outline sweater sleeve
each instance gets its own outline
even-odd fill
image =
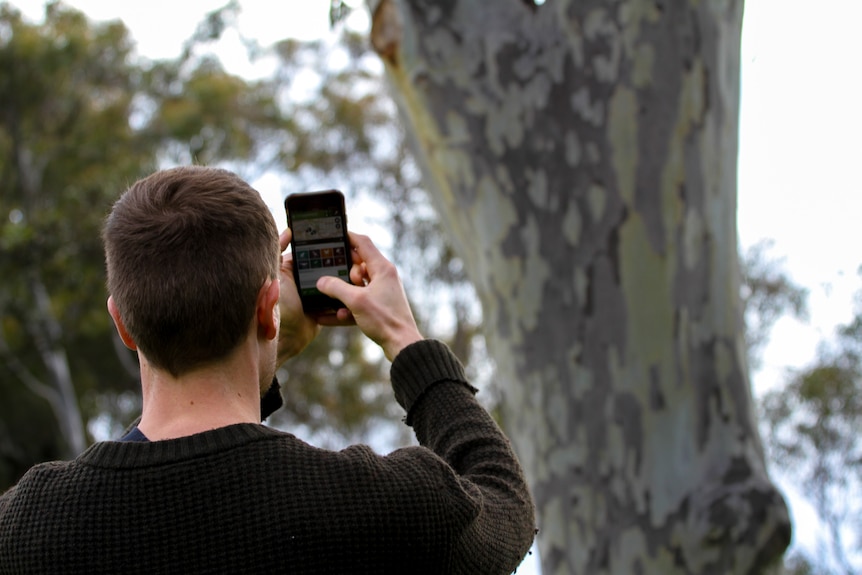
[[[17,485],[14,485],[1,494],[0,492],[0,522],[2,522],[12,499],[17,489]]]
[[[456,538],[450,573],[511,573],[520,563],[532,543],[535,533],[535,509],[521,467],[509,441],[488,413],[474,398],[476,390],[467,380],[462,365],[446,345],[431,339],[415,343],[401,351],[393,362],[391,376],[396,398],[407,411],[406,423],[412,426],[421,445],[431,450],[445,461],[458,478],[462,491],[477,502],[473,518]]]

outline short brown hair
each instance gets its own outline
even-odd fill
[[[106,220],[103,231],[107,268],[107,285],[127,330],[139,348],[153,365],[176,376],[226,357],[247,333],[254,315],[258,292],[266,280],[277,276],[280,251],[275,220],[258,192],[235,174],[226,170],[200,166],[187,166],[160,171],[133,184],[118,200]]]

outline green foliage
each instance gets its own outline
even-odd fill
[[[287,362],[278,375],[288,409],[276,412],[269,423],[277,426],[295,430],[299,427],[304,428],[309,436],[321,436],[337,421],[343,437],[365,437],[370,430],[373,415],[383,415],[391,404],[391,393],[384,363],[380,357],[365,358],[368,348],[364,336],[356,330],[347,328],[334,328],[326,331],[311,344],[303,353]]]
[[[121,22],[91,23],[84,15],[57,2],[47,5],[43,23],[29,23],[9,3],[0,5],[0,203],[0,272],[7,278],[0,287],[0,490],[35,462],[75,455],[68,438],[77,421],[99,437],[116,436],[140,411],[136,358],[120,344],[105,310],[104,267],[99,231],[104,216],[123,188],[160,166],[185,163],[225,164],[249,179],[262,172],[279,173],[292,190],[307,190],[306,181],[346,181],[351,202],[364,195],[381,207],[380,225],[392,231],[396,258],[411,292],[431,294],[420,298],[416,309],[428,336],[450,337],[457,353],[467,362],[478,339],[478,303],[428,201],[383,87],[379,64],[361,34],[339,25],[339,43],[282,41],[269,48],[243,38],[251,58],[270,57],[278,61],[274,76],[251,81],[226,73],[209,48],[236,20],[238,5],[233,2],[205,16],[177,59],[152,62],[137,57],[127,29]],[[333,446],[366,438],[381,421],[398,421],[398,412],[388,388],[385,359],[372,353],[356,330],[326,330],[302,355],[289,361],[280,374],[287,405],[269,423],[300,430]],[[454,311],[446,322],[438,320],[448,309]],[[61,394],[65,382],[73,396]]]
[[[789,313],[800,318],[807,317],[807,290],[793,283],[783,271],[780,261],[770,258],[768,253],[772,245],[772,241],[764,241],[750,248],[741,259],[741,265],[743,276],[741,295],[745,309],[746,339],[751,365],[756,366],[760,352],[768,340],[770,331],[780,317]]]
[[[784,570],[787,575],[816,575],[819,573],[816,568],[815,564],[810,561],[805,555],[798,553],[791,553],[785,561]]]
[[[823,343],[814,364],[793,374],[784,386],[765,393],[759,401],[769,461],[792,482],[813,506],[825,528],[821,534],[817,557],[810,557],[802,550],[793,550],[785,561],[785,570],[796,575],[817,574],[848,574],[859,572],[859,526],[862,522],[862,507],[858,498],[862,484],[862,444],[858,439],[862,430],[862,306],[850,324],[839,327],[833,341]],[[769,257],[770,241],[753,246],[742,260],[744,281],[742,296],[746,306],[746,321],[749,355],[754,363],[776,320],[788,313],[804,318],[807,314],[806,304],[807,292],[789,279],[778,261]]]
[[[818,568],[830,573],[857,573],[862,565],[859,561],[859,527],[862,523],[862,504],[858,498],[862,484],[862,352],[862,309],[850,323],[840,327],[834,342],[824,343],[819,351],[816,363],[796,373],[784,387],[765,393],[760,404],[768,430],[767,441],[771,459],[797,484],[816,510],[820,519],[826,528],[822,534],[823,557],[818,563]]]
[[[73,455],[66,440],[78,412],[91,431],[114,435],[140,410],[134,357],[118,343],[105,311],[104,268],[99,230],[111,203],[128,184],[161,165],[181,163],[224,163],[241,173],[258,171],[313,172],[320,178],[334,172],[353,173],[359,166],[367,170],[375,146],[373,130],[389,119],[369,90],[357,91],[371,76],[357,61],[363,54],[354,36],[344,42],[347,65],[337,69],[321,64],[321,79],[305,99],[288,98],[294,80],[307,65],[327,62],[325,46],[284,41],[272,51],[281,64],[274,78],[251,82],[226,73],[205,48],[231,25],[236,5],[208,14],[177,60],[150,62],[134,57],[127,29],[120,23],[93,24],[82,14],[59,3],[48,4],[43,23],[27,23],[11,5],[0,4],[0,172],[0,271],[5,277],[0,290],[0,490],[35,462]],[[280,421],[300,424],[313,431],[334,423],[346,437],[364,433],[372,418],[392,406],[388,395],[382,393],[383,358],[366,357],[361,339],[353,332],[327,329],[306,353],[287,364],[285,392],[289,401]],[[63,383],[74,383],[74,397],[62,399]],[[251,52],[265,51],[249,42]]]
[[[35,462],[57,459],[59,451],[58,440],[60,433],[57,423],[45,405],[44,401],[21,385],[10,385],[7,374],[3,373],[0,385],[0,492],[13,483]]]
[[[54,418],[74,411],[75,406],[60,406],[59,390],[64,355],[78,376],[79,394],[85,395],[97,387],[111,388],[124,379],[120,363],[101,356],[98,363],[87,367],[80,362],[93,342],[108,341],[109,325],[104,310],[103,265],[99,235],[101,221],[118,189],[154,163],[154,151],[141,146],[129,124],[135,79],[127,62],[131,45],[124,27],[118,23],[91,26],[83,15],[55,3],[47,6],[44,24],[30,25],[10,5],[0,5],[0,105],[0,233],[0,272],[6,279],[0,288],[0,354],[4,401],[0,402],[0,417],[9,431],[8,451],[13,470],[31,461],[70,453],[45,402],[23,392],[22,383],[53,398]],[[36,296],[46,291],[51,295],[47,305]]]

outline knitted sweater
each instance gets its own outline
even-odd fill
[[[390,371],[393,388],[421,445],[399,449],[384,457],[361,445],[336,452],[315,448],[287,433],[254,424],[238,424],[182,438],[148,443],[104,442],[93,445],[74,461],[45,463],[32,468],[17,485],[0,497],[0,575],[31,573],[316,573],[509,573],[520,563],[534,536],[534,507],[518,462],[505,436],[475,399],[459,362],[442,343],[427,340],[409,346],[397,356]]]

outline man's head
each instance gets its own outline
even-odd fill
[[[108,288],[128,334],[153,366],[177,376],[227,357],[247,334],[254,316],[259,292],[267,279],[277,277],[280,253],[277,229],[272,216],[259,194],[238,176],[225,170],[199,166],[189,166],[160,171],[135,183],[117,201],[106,221],[103,231],[107,266]]]

